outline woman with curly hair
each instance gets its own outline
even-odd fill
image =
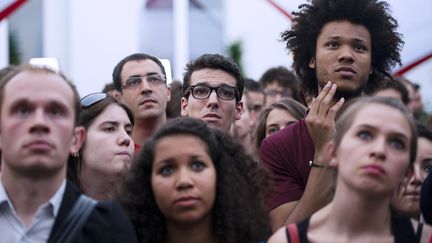
[[[312,162],[318,169],[323,170],[329,168],[337,170],[336,186],[332,202],[309,217],[297,224],[290,224],[280,229],[270,238],[269,243],[276,242],[375,242],[390,243],[415,242],[414,232],[407,217],[396,215],[390,208],[391,200],[394,194],[403,182],[403,178],[409,175],[417,154],[417,133],[413,118],[403,104],[394,98],[384,97],[364,97],[351,100],[341,111],[336,119],[336,134],[327,146],[326,163],[320,164]]]
[[[267,216],[263,202],[263,191],[266,185],[266,174],[232,137],[216,129],[209,128],[203,121],[190,118],[177,118],[167,122],[146,143],[138,157],[136,163],[128,175],[118,198],[128,213],[137,233],[140,242],[258,242],[267,239],[270,233]]]

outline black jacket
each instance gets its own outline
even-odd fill
[[[117,202],[110,200],[98,202],[77,237],[75,242],[84,243],[97,243],[95,242],[107,243],[128,242],[133,243],[137,242],[136,236],[133,228],[125,213],[123,211],[121,207]],[[79,189],[71,183],[67,182],[62,202],[47,243],[60,243],[58,242],[52,242],[55,235],[60,233],[59,230],[61,224],[66,218],[69,212],[72,210],[73,206],[78,199],[80,195]]]

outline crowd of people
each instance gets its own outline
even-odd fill
[[[204,54],[186,64],[183,80],[167,84],[165,69],[159,59],[151,54],[137,53],[125,57],[113,68],[112,83],[101,92],[96,91],[81,98],[72,82],[61,73],[48,68],[26,65],[6,67],[0,71],[0,242],[174,242],[398,242],[432,242],[432,180],[429,174],[432,163],[432,123],[422,107],[419,86],[403,77],[393,77],[390,72],[392,67],[399,63],[403,39],[397,31],[398,23],[390,14],[388,3],[377,0],[312,0],[295,11],[293,24],[280,35],[293,57],[293,70],[282,66],[270,68],[257,81],[243,76],[238,65],[232,59],[221,54]]]

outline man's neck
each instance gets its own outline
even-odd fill
[[[25,225],[30,226],[38,208],[49,200],[58,190],[65,179],[65,168],[55,176],[47,178],[30,178],[27,176],[16,173],[2,163],[1,182],[15,210],[17,215]]]
[[[157,129],[167,121],[165,113],[163,116],[156,117],[145,119],[135,119],[135,123],[134,125],[132,134],[132,138],[135,143],[139,145],[143,145],[145,142],[153,133]]]

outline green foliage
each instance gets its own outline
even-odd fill
[[[243,47],[242,47],[243,45],[241,40],[237,40],[239,41],[235,41],[228,45],[227,50],[229,56],[239,65],[242,75],[244,76],[244,71],[242,63]]]
[[[21,64],[21,54],[19,50],[19,44],[17,39],[15,35],[11,32],[10,31],[8,38],[9,36],[9,63],[12,65],[17,65]]]

